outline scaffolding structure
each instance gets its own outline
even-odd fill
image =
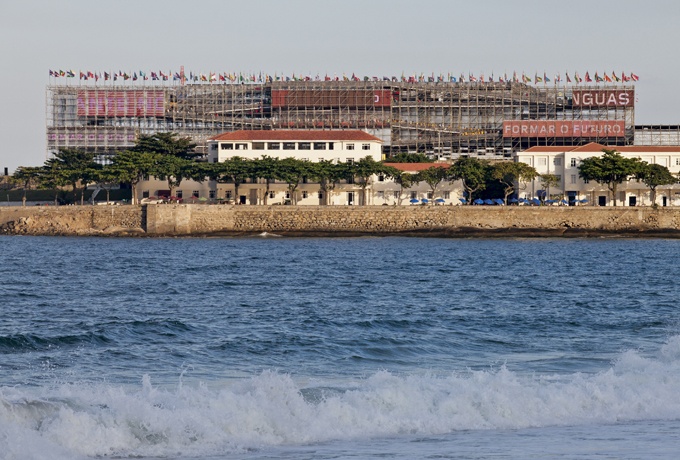
[[[514,152],[536,145],[557,146],[574,146],[597,142],[607,145],[632,145],[634,141],[634,87],[630,85],[530,85],[518,82],[408,82],[384,81],[276,81],[240,84],[201,83],[181,85],[158,84],[145,86],[136,84],[88,86],[51,85],[47,87],[47,147],[49,152],[64,148],[92,149],[102,156],[111,155],[133,145],[139,135],[170,131],[192,138],[200,150],[205,148],[207,139],[220,133],[237,130],[308,129],[359,129],[383,139],[385,155],[401,152],[416,152],[454,157],[460,155],[510,156]]]

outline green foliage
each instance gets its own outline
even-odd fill
[[[471,206],[474,193],[484,190],[487,186],[487,179],[489,167],[488,162],[479,160],[475,158],[461,158],[455,161],[449,169],[449,176],[451,180],[461,180],[468,197],[467,202]]]
[[[628,180],[628,178],[637,174],[642,164],[640,160],[635,158],[626,158],[614,150],[603,149],[603,155],[584,159],[579,167],[579,176],[585,180],[594,181],[606,186],[612,193],[614,205],[617,206],[617,190],[619,185]]]
[[[449,179],[450,174],[448,170],[443,166],[433,166],[425,170],[418,172],[413,178],[413,182],[426,182],[431,189],[433,196],[436,192],[437,186],[442,182]]]
[[[500,162],[491,166],[490,173],[490,178],[499,182],[504,186],[504,199],[506,206],[508,197],[518,189],[521,190],[526,187],[526,182],[533,180],[538,176],[537,170],[523,162]]]
[[[140,135],[134,146],[131,150],[138,152],[154,153],[160,155],[169,155],[175,157],[186,159],[192,159],[202,154],[194,152],[196,146],[189,137],[179,137],[176,133],[168,132],[161,132],[151,135]]]
[[[323,192],[325,205],[329,205],[329,192],[335,189],[338,183],[349,175],[349,169],[347,163],[335,163],[330,160],[322,160],[319,162],[310,164],[310,177],[318,181]]]
[[[645,162],[640,162],[636,173],[636,177],[644,182],[650,190],[650,198],[653,204],[656,202],[656,189],[660,186],[676,184],[678,181],[677,177],[670,172],[667,167],[657,164],[649,164]]]
[[[389,162],[400,163],[428,163],[432,161],[424,154],[420,153],[399,153],[387,159]]]
[[[121,183],[130,184],[132,191],[132,204],[137,204],[137,199],[136,186],[144,177],[149,175],[153,172],[160,155],[155,153],[128,150],[120,152],[113,157],[112,164],[106,167],[107,174],[109,174]]]

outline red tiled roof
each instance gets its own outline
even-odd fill
[[[369,141],[382,142],[382,140],[363,131],[359,130],[241,130],[232,132],[226,132],[209,139],[215,141],[317,141]]]
[[[384,163],[385,166],[393,167],[401,171],[416,172],[426,170],[432,167],[436,167],[449,168],[450,165],[446,163]]]

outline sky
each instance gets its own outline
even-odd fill
[[[188,0],[117,0],[113,1],[71,0],[0,0],[0,131],[3,141],[0,151],[0,169],[42,165],[46,158],[46,86],[51,83],[49,70],[150,72],[160,70],[208,72],[281,74],[385,76],[418,75],[502,74],[553,75],[578,72],[635,73],[639,78],[636,86],[635,124],[680,124],[680,88],[673,87],[680,76],[680,60],[675,49],[680,41],[680,3],[675,0],[572,0],[564,1],[504,0],[467,1],[449,0]]]

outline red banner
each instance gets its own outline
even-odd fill
[[[161,117],[165,115],[165,93],[161,90],[80,90],[77,97],[77,110],[78,116],[107,117]]]
[[[598,90],[574,89],[572,95],[573,105],[581,107],[632,107],[634,104],[634,90]]]
[[[561,137],[583,137],[592,138],[621,137],[625,136],[625,124],[623,120],[611,121],[562,121],[554,120],[548,121],[529,120],[515,121],[503,121],[503,138],[515,138],[519,137],[532,138]]]

